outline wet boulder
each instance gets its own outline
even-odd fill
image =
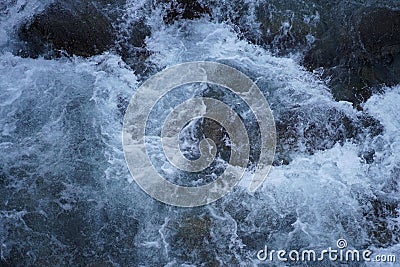
[[[398,53],[400,49],[400,11],[383,8],[377,9],[370,9],[363,11],[359,26],[360,38],[367,52],[373,53],[382,56],[396,52]]]
[[[336,13],[342,14],[339,19],[330,17],[324,17],[317,34],[317,38],[312,48],[305,53],[303,64],[311,71],[317,72],[323,79],[327,80],[335,99],[348,101],[359,107],[360,103],[365,101],[375,92],[380,90],[381,85],[391,86],[400,82],[400,11],[384,7],[379,8],[365,7],[355,4],[342,9],[336,7]]]
[[[381,124],[375,119],[366,115],[359,115],[354,117],[346,115],[343,111],[333,108],[328,108],[324,106],[318,107],[299,107],[290,109],[275,115],[275,119],[277,135],[277,145],[274,165],[289,164],[295,152],[306,153],[311,155],[317,152],[332,148],[337,144],[344,144],[347,140],[351,140],[357,143],[369,136],[376,136],[382,133],[383,129]],[[373,162],[373,156],[372,151],[362,151],[359,156],[364,158],[368,164]]]
[[[163,18],[165,23],[170,24],[174,22],[181,19],[193,19],[200,18],[206,15],[211,16],[211,8],[205,4],[199,1],[187,0],[177,0],[169,1],[161,0],[160,2],[166,4],[166,13]]]
[[[151,66],[146,62],[147,58],[151,55],[150,51],[146,47],[145,39],[151,35],[151,28],[146,23],[145,18],[140,18],[140,19],[130,22],[128,26],[126,31],[121,31],[122,38],[118,39],[116,50],[121,57],[131,68],[135,73],[137,75],[147,76],[152,70]]]
[[[260,44],[268,48],[273,52],[281,55],[296,51],[303,49],[313,42],[317,26],[318,26],[320,13],[319,6],[314,3],[294,0],[282,1],[278,1],[272,0],[267,3],[261,3],[256,6],[255,12],[255,16],[260,25],[260,35],[255,40],[254,35],[247,39],[253,42]],[[253,30],[249,29],[246,32]]]
[[[114,39],[113,28],[110,20],[103,12],[100,7],[89,1],[65,2],[58,1],[50,5],[42,12],[23,24],[19,29],[17,33],[19,38],[22,42],[21,46],[18,50],[18,54],[25,57],[36,57],[43,55],[48,57],[59,56],[64,52],[70,55],[74,55],[87,57],[101,53],[111,48],[114,43]]]
[[[242,35],[250,42],[263,46],[279,56],[300,52],[304,53],[303,65],[309,70],[314,72],[327,82],[335,99],[348,101],[359,107],[375,92],[380,91],[383,85],[391,86],[400,83],[400,6],[398,2],[389,0],[384,3],[377,1],[372,1],[367,4],[363,1],[321,1],[317,0],[309,1],[297,1],[293,0],[260,2],[254,6],[255,24],[240,18],[245,17],[249,20],[252,8],[238,0],[238,6],[232,5],[235,14],[241,14],[238,20],[233,14],[227,20],[235,24],[239,29]]]

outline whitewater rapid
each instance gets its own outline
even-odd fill
[[[144,80],[132,71],[114,51],[87,58],[74,57],[48,60],[24,58],[13,55],[7,48],[7,27],[2,27],[0,34],[3,51],[0,55],[0,190],[1,210],[0,228],[1,258],[26,258],[16,262],[40,266],[46,256],[53,265],[79,264],[77,258],[92,257],[115,266],[198,266],[202,264],[245,266],[261,264],[254,255],[267,244],[272,248],[321,249],[335,245],[338,239],[345,238],[352,248],[368,248],[378,253],[399,253],[399,218],[395,211],[379,216],[379,202],[390,202],[396,210],[399,202],[398,188],[400,147],[399,129],[400,85],[385,89],[383,93],[372,96],[363,106],[363,111],[356,110],[349,102],[336,102],[323,82],[315,75],[306,71],[299,63],[299,55],[280,57],[241,38],[230,25],[205,19],[162,25],[159,19],[150,22],[153,34],[146,39],[146,48],[151,52],[146,64],[157,70],[180,63],[200,60],[224,63],[242,71],[257,83],[270,105],[275,117],[297,134],[290,142],[283,142],[277,152],[278,158],[262,188],[251,195],[243,183],[232,192],[213,204],[191,210],[167,206],[152,199],[137,186],[130,175],[122,152],[121,135],[123,115],[128,100]],[[367,115],[374,118],[382,131],[372,132],[371,127],[364,127],[360,118]],[[356,129],[337,138],[338,127],[343,127],[343,117]],[[373,235],[377,231],[389,231],[384,241]],[[365,159],[365,151],[373,151],[373,161]],[[311,123],[317,130],[308,135],[305,131]],[[176,102],[189,96],[176,94]],[[325,266],[336,266],[331,262],[324,262]]]

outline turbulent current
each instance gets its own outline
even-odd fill
[[[293,250],[336,248],[337,239],[345,239],[350,249],[369,249],[375,254],[400,255],[399,185],[400,171],[400,85],[383,86],[366,100],[356,104],[334,98],[330,87],[318,71],[310,72],[302,64],[302,51],[312,44],[313,33],[307,35],[306,42],[284,53],[282,47],[263,45],[259,14],[261,1],[212,2],[209,9],[203,8],[199,13],[175,15],[163,1],[117,1],[111,4],[97,3],[111,21],[117,39],[112,47],[94,55],[73,55],[54,49],[59,55],[44,53],[38,56],[23,53],[25,47],[17,28],[44,10],[49,3],[27,0],[5,1],[0,4],[0,266],[264,266],[399,266],[395,263],[353,262],[342,263],[325,259],[320,262],[262,262],[257,257],[257,252],[263,248]],[[223,63],[242,71],[256,83],[268,101],[275,119],[277,131],[277,150],[274,163],[266,180],[256,192],[250,193],[243,181],[223,198],[209,205],[188,209],[169,206],[151,198],[136,184],[128,170],[122,149],[121,132],[125,110],[132,95],[146,79],[164,68],[191,61],[209,61]],[[160,104],[151,117],[151,123],[160,124],[157,118],[166,117],[171,103],[175,105],[195,95],[217,95],[233,107],[237,100],[216,87],[189,85],[186,93],[166,95],[166,109]],[[195,123],[182,132],[183,149],[196,149],[196,131],[201,123]],[[301,19],[311,29],[320,15],[311,4],[302,10]],[[161,161],[155,160],[158,168],[179,183],[185,180]],[[222,157],[205,177],[203,182],[222,171],[227,161]],[[286,7],[282,20],[281,33],[291,30],[290,7]],[[150,142],[149,149],[157,158],[160,148]],[[269,16],[278,16],[273,8]]]

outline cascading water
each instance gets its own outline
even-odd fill
[[[400,86],[386,87],[357,108],[348,102],[335,100],[329,89],[317,74],[308,72],[300,63],[300,51],[281,55],[261,44],[262,34],[257,16],[262,1],[207,2],[211,8],[190,7],[201,15],[183,13],[179,19],[169,11],[169,2],[132,0],[125,3],[121,1],[108,5],[97,3],[112,20],[117,39],[111,50],[89,57],[70,56],[29,58],[21,56],[17,28],[48,5],[37,1],[8,1],[0,4],[0,130],[0,261],[2,266],[253,266],[265,264],[255,254],[266,245],[274,250],[309,249],[321,250],[335,246],[338,239],[346,239],[351,249],[371,249],[375,254],[400,255],[399,201],[400,146],[398,109],[400,105]],[[262,187],[252,195],[242,183],[224,198],[206,206],[188,209],[164,205],[144,193],[130,176],[122,151],[121,136],[123,117],[130,97],[147,77],[166,67],[189,61],[210,61],[223,63],[238,69],[250,77],[259,87],[271,106],[277,126],[278,144],[274,165]],[[197,123],[192,123],[182,133],[183,149],[195,150]],[[207,92],[208,87],[190,85],[187,95],[174,94],[165,102],[176,103],[193,95]],[[340,266],[339,262],[325,260],[321,262],[272,262],[277,266]],[[311,30],[319,16],[310,4],[304,20]],[[372,262],[351,262],[346,266],[377,266]],[[166,173],[175,173],[161,164],[157,167]],[[148,149],[153,153],[161,153],[156,144]],[[160,123],[155,113],[152,118],[154,124]],[[290,25],[283,24],[281,30],[290,29]],[[284,19],[290,18],[288,6]],[[161,105],[159,117],[166,112]],[[284,31],[282,37],[291,35]]]

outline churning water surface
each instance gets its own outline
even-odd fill
[[[145,79],[136,73],[113,51],[90,57],[65,57],[48,60],[41,57],[35,59],[16,56],[13,50],[15,39],[14,29],[24,20],[43,9],[45,5],[39,2],[18,0],[2,3],[0,35],[0,164],[0,253],[2,265],[9,266],[246,266],[261,264],[255,254],[266,245],[274,249],[310,249],[320,250],[336,246],[337,239],[344,238],[353,249],[370,249],[376,253],[399,254],[399,246],[398,181],[400,170],[400,120],[398,114],[400,103],[400,85],[385,89],[383,93],[374,95],[362,105],[362,111],[356,109],[349,103],[335,101],[324,83],[315,75],[305,70],[299,63],[299,55],[279,56],[258,45],[249,43],[227,22],[202,18],[167,24],[162,21],[162,9],[156,7],[146,17],[152,34],[144,40],[150,56],[144,62],[151,74],[166,67],[184,62],[205,60],[225,63],[242,71],[257,83],[270,105],[277,123],[279,137],[275,164],[263,186],[252,195],[243,184],[218,201],[203,207],[188,209],[172,207],[158,202],[142,192],[129,174],[122,150],[121,133],[124,110],[130,97]],[[139,19],[146,0],[126,2],[120,32],[123,39],[129,21]],[[257,22],[250,11],[243,15],[241,23],[249,28]],[[187,99],[187,95],[174,95],[174,100]],[[334,262],[323,262],[324,266],[339,266]],[[229,12],[222,6],[214,12]],[[349,266],[364,266],[368,263],[356,263]]]

